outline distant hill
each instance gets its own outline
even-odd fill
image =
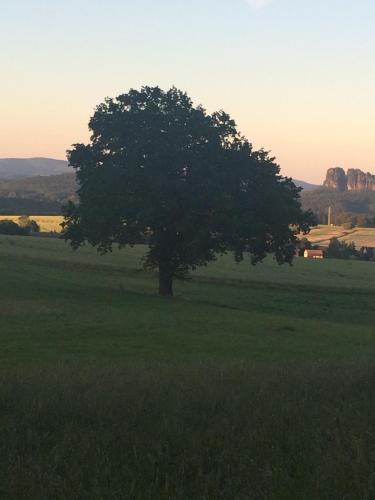
[[[68,167],[68,162],[63,160],[58,160],[47,158],[31,158],[27,159],[9,158],[0,159],[0,179],[7,180],[24,178],[28,178],[36,176],[48,176],[71,173],[72,169]]]
[[[297,187],[300,187],[307,191],[313,190],[319,188],[320,186],[308,183],[304,181],[293,179],[293,181]]]
[[[77,187],[76,178],[74,173],[49,176],[37,176],[33,177],[8,180],[0,180],[0,196],[5,197],[20,198],[43,199],[51,201],[55,201],[63,203],[70,199],[74,198]]]

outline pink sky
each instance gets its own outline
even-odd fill
[[[375,132],[375,59],[372,54],[375,43],[375,1],[365,0],[357,3],[352,0],[303,2],[295,0],[232,0],[190,0],[188,7],[184,0],[165,0],[161,3],[148,0],[142,2],[85,0],[50,2],[46,0],[3,0],[2,5],[2,29],[0,33],[2,52],[2,74],[0,80],[0,157],[25,157],[42,156],[63,159],[71,144],[88,140],[87,123],[95,107],[107,96],[114,96],[142,85],[159,85],[164,88],[174,85],[188,92],[197,104],[202,103],[210,112],[224,108],[236,121],[239,128],[253,143],[256,148],[264,147],[275,155],[285,175],[320,184],[327,169],[334,166],[355,167],[375,173],[375,154],[373,147]]]

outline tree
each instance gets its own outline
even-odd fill
[[[308,250],[312,249],[313,245],[312,244],[306,237],[302,237],[297,243],[296,245],[296,249],[298,252],[298,256],[304,256],[305,249],[306,250]]]
[[[370,247],[361,247],[358,253],[358,255],[359,259],[367,261],[373,260],[374,258],[374,249]]]
[[[238,134],[234,121],[224,111],[209,114],[200,106],[194,107],[188,95],[175,88],[165,91],[157,87],[143,87],[140,91],[132,90],[114,99],[108,99],[98,106],[89,124],[92,133],[89,145],[77,144],[68,153],[69,164],[75,168],[78,182],[79,204],[69,203],[65,209],[65,237],[75,249],[87,241],[103,253],[111,250],[114,243],[122,247],[147,239],[148,249],[144,263],[145,267],[159,270],[159,294],[172,295],[172,286],[174,278],[184,278],[195,266],[205,265],[219,254],[232,250],[237,260],[241,260],[245,252],[251,253],[252,263],[260,262],[268,252],[274,253],[278,263],[292,262],[297,232],[308,232],[313,214],[301,211],[298,189],[289,178],[282,177],[274,160],[263,150],[255,151],[247,140]]]
[[[35,233],[40,232],[40,228],[39,224],[28,216],[24,215],[19,217],[18,222],[19,226],[25,230],[25,231],[30,233],[31,232]]]
[[[328,258],[344,259],[348,259],[352,257],[357,257],[358,255],[355,246],[354,242],[347,243],[344,241],[340,241],[335,237],[330,240],[330,242],[326,254]]]
[[[0,221],[0,234],[7,235],[18,235],[22,236],[28,234],[25,230],[12,220],[5,219]]]

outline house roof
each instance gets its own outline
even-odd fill
[[[321,249],[317,250],[305,250],[305,253],[309,256],[322,256],[323,254],[323,250],[319,250]]]

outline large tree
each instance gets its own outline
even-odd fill
[[[173,280],[187,275],[189,271],[214,259],[218,254],[233,251],[236,259],[241,260],[245,252],[250,254],[253,263],[261,261],[267,253],[273,253],[279,263],[292,262],[297,232],[308,232],[311,216],[300,209],[299,190],[290,179],[280,176],[278,166],[264,150],[255,151],[249,142],[238,134],[234,121],[224,112],[209,114],[200,106],[195,107],[187,94],[175,88],[165,92],[158,87],[143,87],[100,104],[90,121],[91,139],[90,144],[76,144],[68,153],[69,163],[75,168],[79,185],[79,204],[70,203],[66,208],[65,236],[75,249],[87,241],[103,253],[110,250],[115,243],[121,247],[147,241],[148,249],[144,263],[146,267],[159,269],[159,294],[172,295]]]

